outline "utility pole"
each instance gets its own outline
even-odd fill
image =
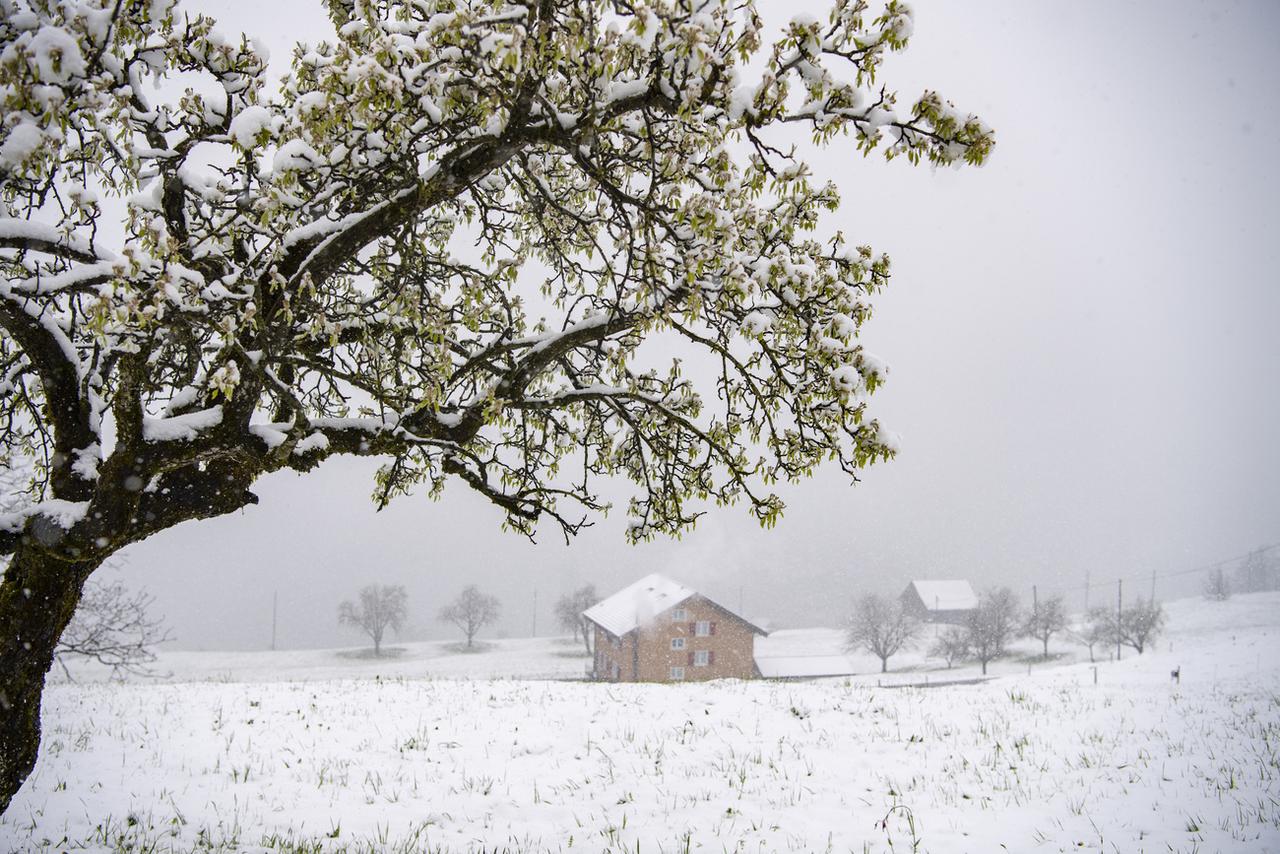
[[[533,605],[532,622],[531,637],[537,637],[537,619],[538,597],[538,592],[536,588],[533,589]]]
[[[1033,584],[1033,618],[1038,618],[1038,599],[1037,586]]]
[[[1119,661],[1121,657],[1121,637],[1122,615],[1122,580],[1118,580],[1117,599],[1116,647],[1116,660]]]
[[[278,597],[278,591],[273,590],[272,615],[271,644],[271,650],[275,651],[277,647],[277,629]]]

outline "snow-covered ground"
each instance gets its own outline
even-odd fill
[[[128,682],[272,682],[386,678],[541,679],[545,680],[584,679],[591,662],[581,643],[567,638],[476,640],[474,650],[466,653],[458,642],[386,643],[381,658],[372,658],[372,647],[354,649],[242,652],[224,652],[159,650],[148,677],[125,676]],[[76,682],[104,681],[113,677],[110,671],[91,662],[70,662],[70,669]],[[51,677],[61,682],[66,679],[57,667]]]
[[[256,850],[909,851],[1280,852],[1280,594],[1257,594],[1215,604],[1193,599],[1169,604],[1170,632],[1149,653],[1094,668],[1060,643],[1055,666],[1006,661],[982,684],[892,688],[876,684],[972,677],[972,668],[941,672],[917,656],[890,662],[910,669],[882,681],[873,658],[865,676],[807,682],[727,682],[678,685],[602,685],[550,679],[578,676],[584,662],[566,640],[497,641],[485,652],[462,656],[439,644],[407,645],[398,659],[373,661],[327,652],[239,654],[167,653],[158,664],[172,675],[160,682],[54,684],[47,692],[44,745],[37,769],[0,824],[0,850]],[[768,640],[777,656],[838,655],[838,631],[783,632]],[[1168,676],[1181,665],[1181,685]]]

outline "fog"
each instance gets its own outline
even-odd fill
[[[859,593],[896,593],[911,578],[968,578],[977,587],[1009,583],[1023,596],[1065,591],[1073,608],[1082,605],[1086,576],[1096,597],[1112,596],[1121,577],[1145,595],[1156,572],[1156,595],[1171,598],[1198,590],[1196,567],[1280,540],[1280,334],[1280,178],[1276,166],[1280,8],[1270,3],[1044,4],[916,1],[916,36],[883,68],[883,80],[907,101],[929,87],[995,126],[998,145],[987,167],[952,171],[863,158],[839,140],[812,161],[842,187],[845,203],[831,223],[894,258],[894,276],[864,331],[863,342],[892,366],[888,384],[872,398],[871,413],[903,437],[899,458],[870,468],[854,487],[835,469],[781,490],[789,509],[775,529],[762,531],[742,508],[709,508],[692,535],[628,547],[621,513],[600,520],[568,546],[547,526],[536,544],[500,529],[501,511],[454,482],[439,502],[413,495],[376,514],[370,498],[375,460],[336,460],[307,476],[280,474],[258,482],[259,505],[226,518],[186,524],[126,550],[122,574],[154,595],[182,648],[254,649],[270,644],[273,593],[279,593],[278,645],[287,648],[360,643],[337,625],[337,604],[371,581],[406,585],[413,623],[402,638],[447,637],[434,613],[469,582],[501,597],[505,614],[494,635],[556,634],[551,608],[558,595],[589,581],[605,594],[646,572],[661,571],[750,616],[779,626],[838,625]],[[317,39],[328,27],[318,2],[207,1],[195,5],[267,42],[279,70],[294,38]],[[787,10],[822,10],[822,2],[786,3]],[[766,15],[784,5],[760,0]]]

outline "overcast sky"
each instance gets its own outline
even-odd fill
[[[411,638],[446,636],[434,613],[467,582],[500,596],[505,617],[495,633],[517,636],[532,632],[537,591],[537,633],[553,633],[551,606],[558,595],[588,581],[605,593],[659,570],[776,626],[836,625],[861,592],[895,593],[911,578],[968,578],[978,586],[1012,584],[1022,596],[1064,590],[1078,608],[1087,572],[1098,596],[1114,596],[1115,580],[1183,570],[1280,540],[1280,281],[1280,128],[1273,107],[1280,95],[1280,5],[1269,3],[1044,3],[915,0],[916,27],[910,48],[886,62],[882,79],[908,100],[930,87],[997,128],[997,148],[986,168],[938,171],[861,157],[839,141],[812,161],[843,187],[837,227],[894,257],[894,277],[864,332],[865,345],[891,365],[890,382],[872,401],[873,413],[902,437],[902,453],[891,464],[874,466],[854,488],[833,470],[783,492],[790,509],[777,528],[761,532],[742,509],[710,509],[692,536],[633,547],[624,544],[622,514],[602,520],[568,547],[548,528],[536,546],[501,529],[499,511],[455,483],[440,502],[412,496],[377,514],[371,504],[373,461],[338,460],[307,476],[277,475],[258,483],[261,504],[230,517],[185,524],[126,551],[124,578],[154,594],[183,648],[261,648],[269,643],[272,592],[280,592],[279,644],[300,647],[359,643],[335,624],[337,604],[368,582],[404,584],[410,591]],[[328,27],[317,1],[207,0],[194,4],[269,44],[275,68],[283,68],[293,39],[316,40]],[[1159,596],[1196,591],[1198,576],[1159,581]],[[823,2],[787,2],[787,11],[822,10]],[[764,14],[785,4],[759,0]]]

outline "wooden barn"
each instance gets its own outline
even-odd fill
[[[594,632],[593,678],[605,681],[646,682],[697,681],[720,678],[752,678],[760,676],[754,660],[754,638],[767,632],[717,603],[687,587],[658,574],[648,575],[583,612]]]
[[[970,612],[978,607],[978,599],[969,583],[964,580],[922,580],[911,582],[900,596],[905,608],[925,622],[949,624],[962,624]]]

